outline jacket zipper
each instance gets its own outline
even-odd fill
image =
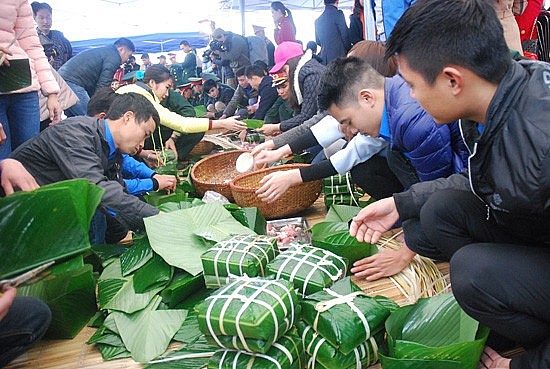
[[[490,208],[476,192],[475,193],[474,187],[472,181],[471,164],[471,160],[475,155],[477,151],[477,147],[478,143],[476,141],[473,146],[473,150],[471,150],[466,142],[464,135],[464,133],[462,127],[462,120],[460,120],[459,123],[459,129],[463,140],[470,154],[468,158],[468,179],[470,187],[472,192],[485,206],[487,211],[486,220],[488,221],[490,218]]]

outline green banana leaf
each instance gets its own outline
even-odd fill
[[[87,344],[91,344],[100,343],[113,346],[117,346],[124,347],[124,343],[119,335],[108,329],[104,325],[103,327],[98,328],[94,334],[88,339]]]
[[[182,270],[176,269],[171,282],[161,292],[162,301],[170,308],[174,308],[192,294],[202,289],[205,289],[204,280],[202,274],[194,276]],[[188,309],[193,307],[191,305]]]
[[[178,202],[187,201],[188,197],[187,193],[181,191],[177,191],[171,194],[168,194],[164,191],[151,191],[143,195],[146,202],[153,206],[157,207],[162,204],[170,202]]]
[[[202,270],[200,255],[213,245],[209,241],[219,242],[233,234],[254,234],[251,230],[237,222],[220,203],[210,203],[195,207],[149,217],[144,219],[147,233],[153,250],[157,253],[169,264],[184,270],[193,275],[199,274]]]
[[[256,234],[265,235],[266,231],[267,222],[259,210],[255,207],[249,207],[241,208],[235,204],[227,204],[223,206],[231,212],[232,216],[237,220],[243,225],[253,230]]]
[[[425,365],[421,368],[439,368],[447,365],[454,368],[467,369],[476,369],[479,359],[489,332],[487,328],[482,326],[463,312],[451,293],[447,293],[429,298],[419,299],[417,304],[404,307],[397,310],[387,319],[386,324],[388,350],[387,354],[381,355],[381,362],[387,364],[384,368],[420,367],[415,365]]]
[[[106,309],[120,311],[130,314],[145,308],[155,296],[163,287],[153,289],[144,293],[136,293],[133,284],[133,275],[124,278],[121,273],[120,261],[117,259],[107,266],[100,277],[98,283],[98,301],[101,309]]]
[[[136,293],[144,293],[156,288],[164,288],[169,283],[173,276],[174,268],[169,265],[158,255],[154,254],[152,258],[142,267],[135,271],[133,278],[133,285]]]
[[[122,275],[126,276],[141,267],[150,260],[153,256],[153,251],[146,236],[133,241],[133,245],[128,248],[120,257],[120,262]]]
[[[176,176],[178,175],[177,162],[173,161],[174,162],[166,162],[164,165],[157,168],[154,170],[159,174],[168,175],[172,175]]]
[[[343,205],[332,205],[328,211],[324,222],[318,223],[311,228],[312,236],[312,245],[332,252],[349,260],[351,265],[357,261],[375,254],[379,251],[376,245],[364,242],[360,242],[354,237],[350,237],[348,222],[362,210],[358,207]]]
[[[115,346],[98,343],[96,346],[100,352],[104,361],[107,361],[124,358],[127,358],[131,356],[130,352],[123,346]]]
[[[57,260],[78,254],[89,249],[88,229],[92,217],[104,191],[86,180],[81,179],[61,182],[45,186],[33,191],[21,192],[0,199],[0,255],[0,278],[4,278],[53,260]]]
[[[343,222],[347,224],[350,220],[358,214],[361,208],[355,206],[341,205],[332,205],[327,212],[325,219],[326,222]]]
[[[219,348],[212,346],[205,341],[204,337],[201,337],[191,344],[184,344],[181,348],[176,351],[171,352],[148,365],[144,369],[205,369],[210,359]]]
[[[106,313],[102,311],[97,311],[94,315],[90,320],[87,325],[89,326],[87,327],[98,328],[102,326],[106,316]]]
[[[31,284],[18,287],[18,295],[25,296],[34,296],[45,302],[49,307],[52,313],[52,321],[46,334],[47,338],[74,338],[88,322],[97,310],[95,300],[95,282],[91,265],[84,264],[82,254],[64,263],[51,267],[48,274]]]
[[[138,362],[147,362],[162,354],[167,348],[172,338],[184,322],[187,314],[187,310],[156,310],[161,301],[160,295],[152,300],[148,306],[141,311],[131,314],[126,314],[119,312],[112,312],[114,318],[122,339],[126,347],[132,353],[132,358]]]
[[[194,310],[189,310],[186,318],[184,322],[176,334],[173,338],[176,341],[181,342],[185,344],[191,344],[197,341],[201,336],[204,337],[203,333],[200,331],[197,318]]]
[[[259,119],[244,119],[243,121],[247,126],[247,128],[252,129],[257,129],[262,127],[264,123],[264,121]]]
[[[188,209],[197,206],[203,205],[205,203],[201,200],[196,198],[188,198],[187,200],[178,202],[168,202],[158,205],[157,207],[160,211],[167,212],[171,212],[177,210]]]
[[[194,106],[195,113],[196,117],[203,117],[206,115],[207,111],[205,106],[203,105],[197,105],[199,106]]]
[[[94,254],[98,257],[103,264],[108,260],[121,256],[122,254],[130,248],[130,246],[123,244],[98,244],[94,245],[91,245],[91,249]]]

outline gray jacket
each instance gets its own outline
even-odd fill
[[[97,185],[105,190],[98,209],[109,211],[118,220],[133,230],[140,230],[144,228],[143,218],[158,214],[158,210],[154,207],[125,192],[123,185],[115,177],[119,171],[113,171],[113,160],[109,159],[110,148],[106,138],[105,120],[80,116],[67,119],[45,130],[19,147],[10,156],[21,162],[26,169],[33,175],[40,186],[69,179],[84,178]],[[122,156],[116,150],[114,158]]]

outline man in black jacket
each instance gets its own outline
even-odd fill
[[[254,89],[258,91],[259,101],[257,108],[249,107],[248,110],[249,116],[254,119],[263,120],[267,112],[273,105],[277,99],[278,96],[276,88],[272,86],[272,77],[265,74],[264,70],[258,65],[247,66],[245,71],[247,79],[252,87]]]
[[[11,154],[11,158],[20,161],[40,186],[69,179],[84,178],[99,186],[105,190],[96,215],[100,213],[108,213],[131,230],[144,230],[143,218],[158,214],[158,210],[152,206],[125,192],[122,184],[123,179],[121,175],[122,154],[136,154],[143,146],[145,139],[150,136],[161,121],[156,110],[146,97],[133,93],[119,95],[113,102],[104,120],[81,116],[67,119],[41,132],[41,134],[26,142]]]
[[[550,108],[550,64],[531,61],[512,62],[501,26],[491,3],[484,0],[419,0],[407,10],[397,23],[387,44],[387,56],[396,56],[400,73],[411,86],[411,94],[440,124],[461,118],[464,139],[471,151],[468,173],[414,185],[407,191],[377,202],[363,209],[351,224],[350,233],[360,241],[376,242],[382,233],[400,219],[403,225],[407,246],[422,255],[450,262],[452,290],[459,304],[469,315],[492,330],[488,343],[498,350],[515,343],[523,346],[527,352],[510,360],[487,347],[481,359],[485,368],[550,368],[550,154],[550,126],[547,121]]]
[[[116,71],[125,63],[135,50],[134,44],[128,39],[124,38],[120,38],[112,45],[86,50],[74,56],[59,69],[59,73],[79,98],[79,102],[65,111],[65,114],[69,117],[80,115],[86,115],[87,104],[97,89],[110,86]]]

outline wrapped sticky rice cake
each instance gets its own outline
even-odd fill
[[[302,302],[302,319],[331,344],[345,354],[349,354],[356,347],[367,340],[378,331],[382,330],[385,321],[392,311],[398,307],[392,300],[382,296],[372,297],[365,295],[358,286],[347,277],[335,283],[332,287],[308,296]]]
[[[276,237],[262,235],[236,235],[219,242],[205,252],[201,257],[204,273],[205,284],[209,288],[217,288],[226,285],[229,281],[237,276],[244,276],[253,277],[266,275],[266,265],[280,253],[277,247]]]
[[[208,365],[208,369],[267,369],[303,369],[305,364],[304,359],[303,346],[299,337],[293,334],[287,334],[271,346],[270,350],[265,354],[228,349],[218,350],[211,358]]]
[[[294,324],[298,316],[300,308],[297,296],[292,285],[286,280],[270,280],[258,278],[241,277],[216,291],[195,307],[200,330],[206,335],[212,337],[218,346],[223,347],[224,343],[220,341],[219,336],[236,336],[242,344],[246,344],[246,339],[256,339],[265,341],[270,345],[285,334]]]
[[[329,251],[307,245],[294,245],[278,256],[271,262],[267,265],[268,275],[273,276],[277,279],[285,279],[293,283],[297,291],[301,296],[305,296],[331,286],[338,280],[344,277],[347,271],[347,260]]]
[[[382,330],[355,348],[348,354],[344,354],[329,343],[321,336],[313,330],[313,328],[300,321],[297,325],[308,359],[308,368],[325,368],[329,369],[338,368],[346,369],[365,368],[372,365],[378,361],[378,346],[383,340],[384,331]]]

